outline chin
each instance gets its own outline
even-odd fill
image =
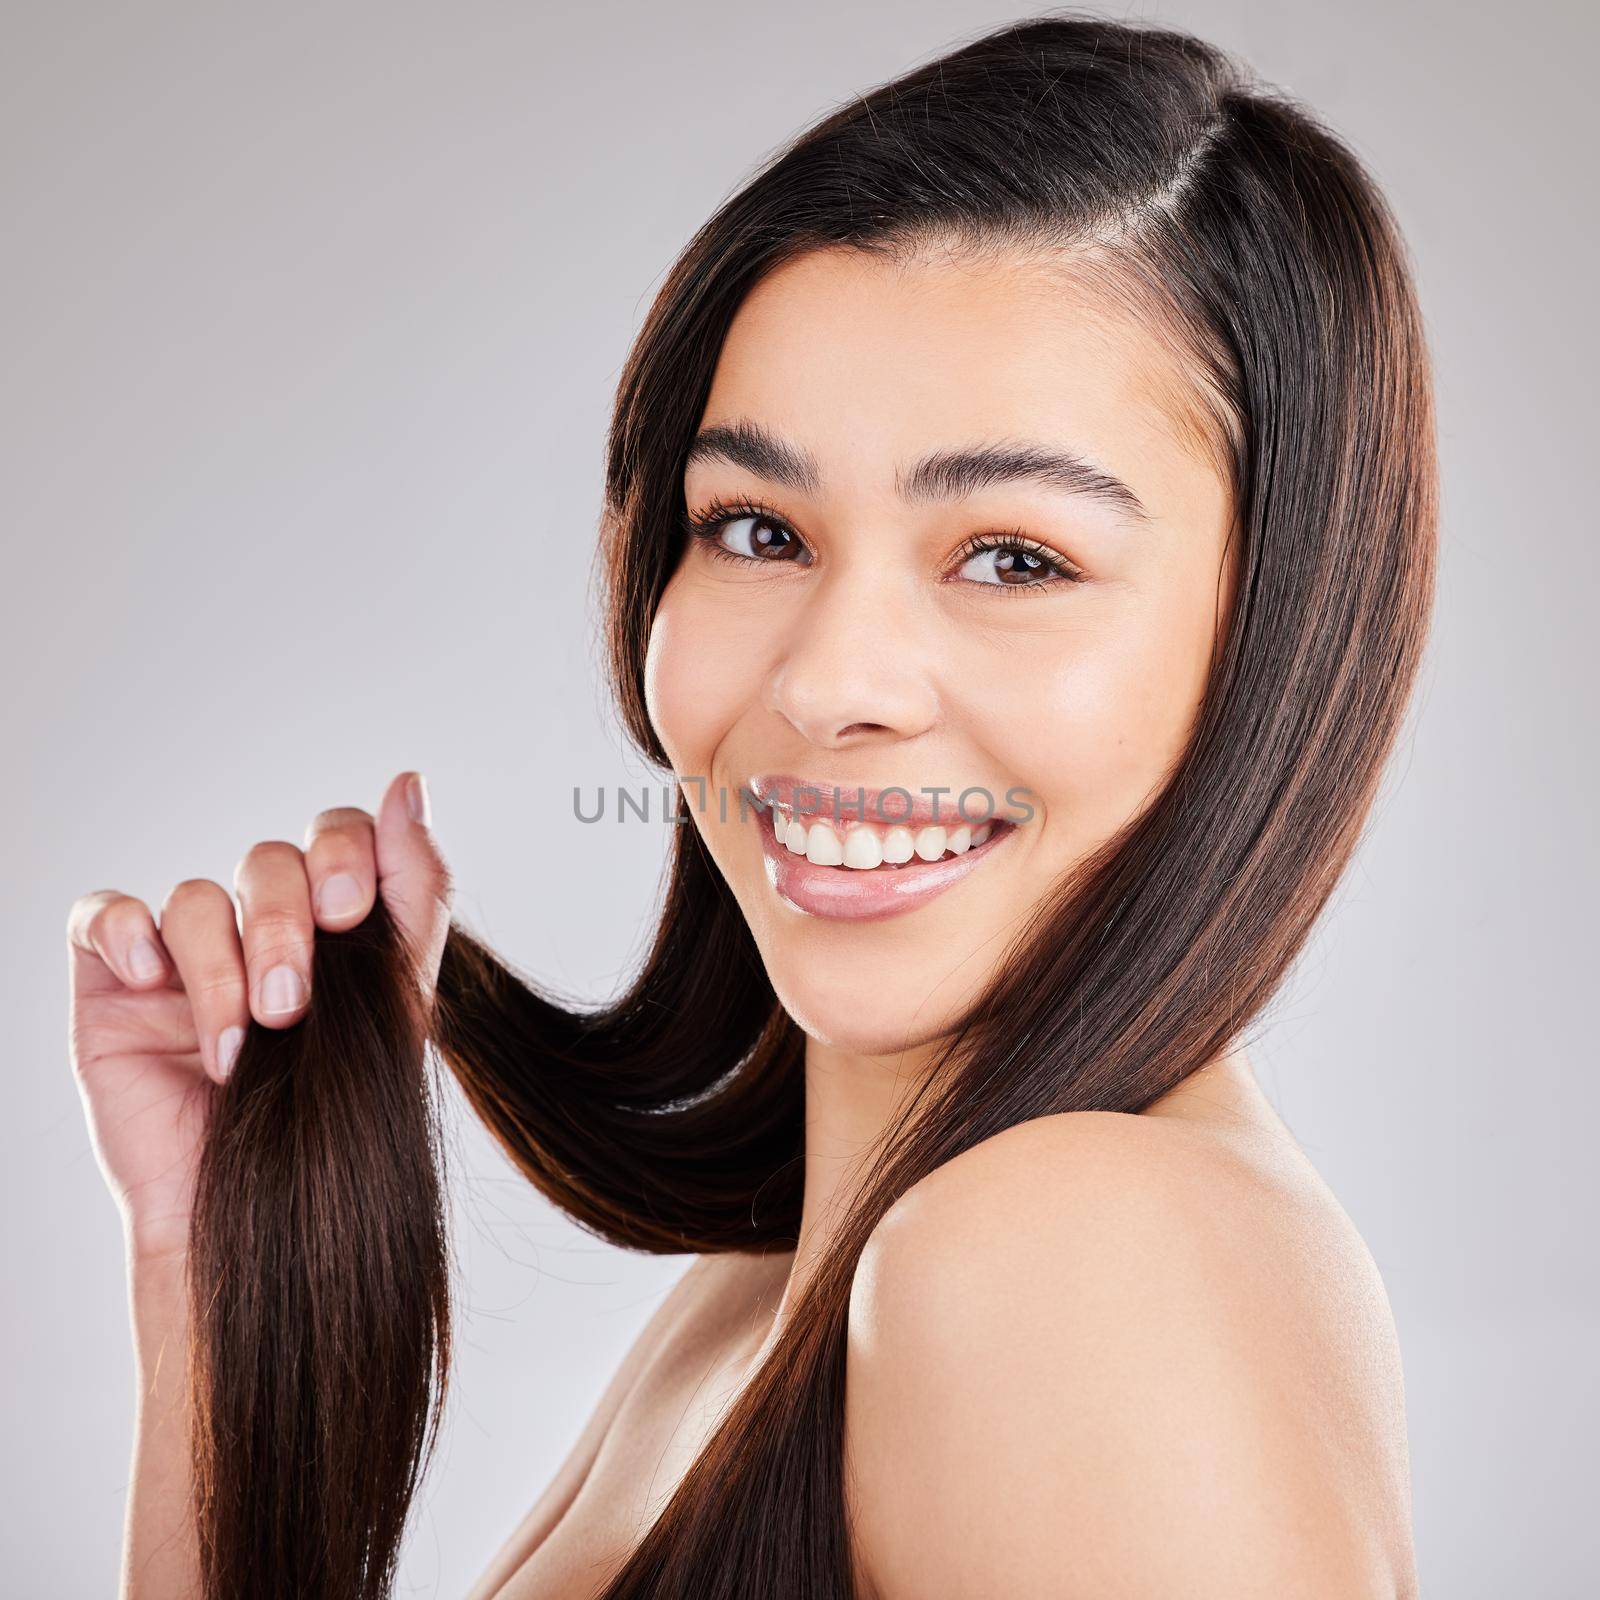
[[[834,908],[824,901],[820,915],[803,909],[778,894],[771,868],[769,842],[757,844],[756,825],[711,830],[708,844],[744,913],[772,987],[786,1012],[809,1038],[838,1051],[870,1057],[890,1057],[928,1045],[950,1033],[990,979],[1003,934],[1015,923],[1017,908],[1007,879],[983,887],[969,879],[931,901],[897,915],[861,916],[826,914]]]
[[[919,973],[914,959],[898,960],[893,950],[864,953],[856,941],[839,935],[839,930],[823,928],[799,950],[761,951],[768,975],[784,1009],[808,1037],[836,1050],[869,1057],[892,1056],[927,1045],[951,1031],[977,990],[957,989],[948,975],[932,971]]]

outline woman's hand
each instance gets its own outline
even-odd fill
[[[240,915],[226,889],[210,879],[184,879],[166,895],[158,924],[142,901],[114,890],[101,890],[78,898],[68,918],[71,1057],[102,1171],[121,1208],[134,1259],[176,1257],[186,1249],[194,1180],[215,1087],[226,1079],[250,1018],[275,1030],[295,1025],[308,1008],[314,927],[343,932],[365,920],[381,890],[388,910],[422,956],[424,997],[430,1002],[449,926],[453,881],[432,837],[425,781],[414,771],[392,779],[374,816],[355,808],[327,809],[312,820],[302,849],[282,840],[258,842],[240,861],[233,875]]]

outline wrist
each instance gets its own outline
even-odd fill
[[[126,1265],[129,1297],[136,1335],[142,1335],[152,1330],[175,1325],[184,1319],[188,1288],[187,1283],[188,1255],[186,1247],[162,1235],[143,1235],[130,1230],[125,1239]]]
[[[176,1219],[169,1217],[143,1218],[124,1214],[124,1242],[126,1258],[130,1271],[170,1271],[181,1268],[186,1264],[189,1245],[188,1218]]]

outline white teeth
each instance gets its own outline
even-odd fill
[[[963,823],[950,828],[934,825],[915,828],[901,823],[884,827],[857,820],[841,824],[843,831],[821,820],[807,822],[776,804],[771,805],[774,839],[792,854],[803,855],[813,864],[869,871],[884,865],[897,867],[917,859],[930,864],[948,855],[960,855],[987,842],[996,830],[993,820],[974,826]]]
[[[838,836],[831,827],[822,822],[814,822],[806,836],[805,854],[810,862],[819,865],[838,866],[843,864],[843,850]]]
[[[842,863],[845,867],[857,869],[870,869],[878,867],[884,859],[883,847],[877,833],[870,827],[859,826],[851,829],[845,836],[842,855]]]
[[[884,835],[882,843],[882,861],[894,864],[902,864],[911,860],[915,852],[915,842],[911,830],[904,826],[893,826],[888,829]]]

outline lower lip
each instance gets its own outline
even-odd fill
[[[877,920],[913,910],[953,887],[984,863],[992,852],[1017,832],[1014,826],[997,826],[986,842],[961,854],[926,863],[916,859],[902,866],[861,869],[818,865],[780,844],[775,838],[770,813],[764,811],[756,816],[769,883],[786,903],[805,914],[833,919],[858,921]]]

